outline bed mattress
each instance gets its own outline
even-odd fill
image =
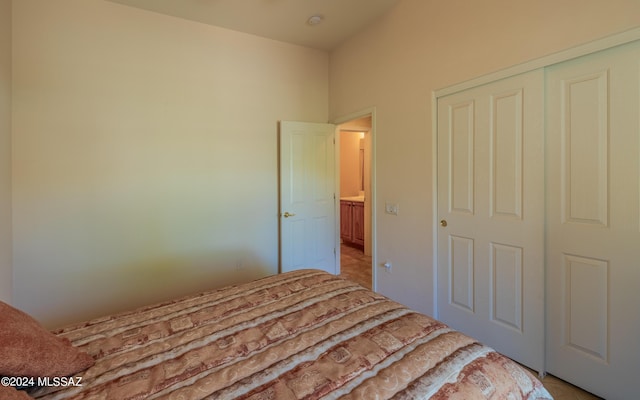
[[[67,399],[190,399],[359,399],[552,399],[539,381],[527,371],[506,357],[438,321],[342,278],[318,270],[302,270],[268,277],[248,283],[223,288],[77,324],[54,332],[95,357],[95,365],[79,374],[82,386],[49,387],[32,389],[29,395],[42,400]]]

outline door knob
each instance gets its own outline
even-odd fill
[[[286,212],[281,215],[285,218],[287,218],[292,217],[296,215],[297,214],[293,213]]]
[[[444,219],[443,218],[440,222],[440,224],[442,227],[446,227],[448,225],[446,220]]]

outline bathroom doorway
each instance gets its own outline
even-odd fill
[[[373,162],[374,148],[373,131],[373,116],[371,112],[359,115],[338,124],[337,130],[339,143],[338,167],[340,184],[339,189],[340,263],[340,274],[349,279],[353,280],[366,287],[375,290],[375,280],[373,264],[375,230],[373,220],[373,208],[375,198],[372,185],[374,173]]]

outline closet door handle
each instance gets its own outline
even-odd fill
[[[440,225],[443,227],[447,227],[448,224],[446,220],[444,219],[443,218],[440,222]]]

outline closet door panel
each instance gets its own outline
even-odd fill
[[[562,105],[561,138],[563,150],[561,154],[562,182],[562,221],[570,223],[583,223],[608,226],[608,170],[609,166],[608,159],[609,121],[608,109],[609,101],[609,69],[600,71],[571,79],[564,80],[561,87]]]
[[[491,142],[490,146],[491,170],[490,180],[491,190],[491,216],[522,219],[522,213],[523,147],[523,93],[522,88],[514,91],[499,94],[491,97]]]
[[[547,368],[550,373],[610,400],[636,398],[638,391],[638,372],[640,368],[640,232],[639,214],[640,101],[640,44],[632,43],[555,65],[547,69],[546,95],[547,135],[547,220]]]
[[[516,360],[536,370],[543,370],[544,340],[544,239],[543,232],[544,210],[543,105],[544,76],[541,69],[446,96],[438,100],[438,210],[440,225],[438,232],[438,317],[453,327],[478,339]]]

